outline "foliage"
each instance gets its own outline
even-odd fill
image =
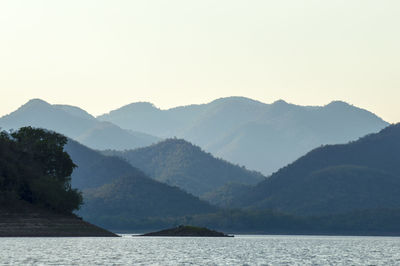
[[[67,138],[57,133],[48,131],[43,129],[37,129],[30,127],[23,127],[17,131],[10,133],[2,132],[0,135],[0,189],[3,201],[11,202],[15,199],[20,199],[34,204],[41,205],[60,212],[70,212],[79,208],[82,203],[82,197],[80,192],[70,187],[71,175],[75,165],[69,156],[63,149],[67,141]]]
[[[281,100],[271,104],[266,104],[243,97],[228,97],[215,100],[207,104],[183,106],[166,110],[161,110],[148,103],[133,103],[99,117],[100,120],[109,121],[123,128],[143,132],[164,138],[176,136],[196,144],[217,156],[232,162],[246,165],[250,169],[254,169],[268,175],[322,144],[344,143],[369,133],[376,132],[389,125],[372,113],[343,102],[333,102],[325,106],[318,107],[302,106],[287,103]]]
[[[182,139],[168,139],[151,146],[122,152],[114,151],[105,151],[106,154],[118,156],[126,160],[132,165],[142,170],[151,177],[161,182],[176,186],[196,196],[201,196],[221,187],[230,182],[235,182],[241,184],[255,184],[266,177],[255,171],[250,171],[245,168],[214,157],[210,154],[205,152],[198,147]]]
[[[201,199],[205,200],[216,206],[218,206],[224,208],[230,208],[231,204],[232,201],[236,198],[240,197],[241,195],[245,195],[245,193],[252,187],[249,185],[247,185],[233,182],[229,182],[222,187],[207,193],[201,196]]]
[[[127,220],[135,218],[158,217],[176,217],[211,212],[218,209],[183,191],[176,187],[169,186],[146,177],[142,173],[142,176],[129,175],[115,179],[112,183],[104,185],[98,188],[90,189],[84,191],[85,204],[80,212],[82,216],[95,223],[99,222],[99,217],[109,217],[109,219],[121,220]]]
[[[73,187],[80,189],[83,193],[85,203],[82,209],[77,213],[87,220],[96,224],[102,224],[102,220],[107,220],[111,228],[118,228],[121,221],[136,219],[144,219],[148,217],[178,217],[184,215],[213,212],[217,209],[206,202],[200,200],[194,196],[178,188],[151,179],[147,175],[124,160],[117,157],[103,155],[80,144],[73,140],[69,140],[66,149],[75,163],[79,166],[74,172],[72,176],[72,183]]]
[[[400,149],[400,124],[388,127],[376,134],[371,134],[351,143],[338,145],[329,145],[318,148],[310,152],[293,163],[283,168],[256,186],[238,194],[230,203],[237,207],[249,207],[261,209],[270,208],[300,215],[325,215],[353,211],[359,209],[400,208],[400,165],[399,161]]]

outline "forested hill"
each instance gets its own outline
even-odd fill
[[[90,222],[110,228],[116,228],[122,223],[126,225],[137,220],[150,219],[154,217],[174,217],[214,212],[216,208],[181,190],[156,181],[148,177],[142,172],[120,158],[105,156],[57,133],[30,127],[26,127],[10,134],[5,132],[0,134],[0,222],[15,233],[9,235],[27,236],[36,234],[22,228],[34,228],[32,222],[37,223],[38,235],[60,236],[76,235],[113,235],[81,221],[71,213],[78,210],[78,214]],[[4,230],[0,230],[0,236],[7,235]],[[79,190],[83,191],[83,206],[82,195]],[[63,149],[68,140],[68,145]]]
[[[255,184],[266,178],[258,172],[250,171],[242,167],[214,157],[210,154],[205,152],[198,147],[182,139],[169,139],[150,146],[122,152],[110,151],[106,151],[105,153],[119,156],[125,159],[132,165],[142,170],[151,177],[157,180],[180,188],[197,196],[201,196],[208,192],[210,192],[231,182],[243,184]]]
[[[140,170],[132,166],[127,162],[121,158],[110,156],[105,156],[74,141],[70,140],[66,147],[66,151],[70,154],[73,161],[78,167],[72,175],[72,185],[83,190],[84,201],[85,203],[79,213],[86,219],[96,224],[109,228],[122,228],[130,223],[132,226],[138,221],[143,221],[143,219],[152,219],[156,217],[162,217],[166,218],[205,213],[217,211],[217,208],[176,187],[172,187],[168,185],[152,179],[145,174]]]
[[[328,145],[316,149],[274,174],[263,182],[241,194],[231,202],[236,206],[259,208],[270,208],[298,214],[324,214],[344,212],[359,209],[399,208],[400,204],[400,123],[388,127],[376,134],[367,135],[357,141],[342,145]]]
[[[164,110],[159,109],[149,103],[133,103],[98,117],[99,120],[112,122],[124,129],[129,129],[143,132],[163,138],[170,138],[175,136],[186,140],[196,145],[218,157],[233,163],[244,165],[249,169],[260,171],[265,175],[269,175],[307,153],[307,152],[324,144],[331,144],[346,143],[370,133],[375,133],[389,125],[371,112],[341,101],[335,101],[323,106],[301,106],[288,103],[282,100],[267,104],[243,97],[228,97],[218,99],[206,104],[185,106]]]

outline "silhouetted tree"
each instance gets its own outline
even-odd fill
[[[64,146],[67,142],[67,138],[60,134],[42,129],[37,129],[30,127],[25,127],[9,134],[3,131],[0,135],[0,189],[9,199],[14,197],[34,204],[41,205],[54,210],[62,212],[70,212],[79,208],[82,203],[82,196],[80,192],[71,188],[71,174],[76,166],[72,161],[68,154],[64,151]]]

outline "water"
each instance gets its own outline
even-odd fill
[[[233,238],[191,238],[133,237],[129,235],[124,235],[120,238],[0,238],[0,265],[400,265],[400,237],[340,237],[318,236],[237,236]]]

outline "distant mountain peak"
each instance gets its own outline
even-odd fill
[[[263,103],[246,97],[240,96],[232,96],[228,97],[225,97],[219,98],[211,102],[210,103],[210,104],[217,103],[248,103],[265,104]]]
[[[52,105],[47,102],[43,100],[38,98],[36,98],[29,100],[29,101],[22,106],[22,107],[27,106],[25,107],[32,106],[50,106]]]
[[[271,109],[269,110],[272,110],[277,113],[281,113],[281,114],[293,109],[293,107],[296,107],[296,105],[292,104],[289,103],[284,100],[280,99],[274,102],[270,105],[269,105]]]
[[[150,113],[156,111],[160,111],[160,109],[156,107],[153,103],[147,102],[135,102],[123,106],[117,109],[113,110],[108,113],[106,113],[97,117],[101,119],[110,115],[119,115],[124,114],[127,112],[146,113]]]
[[[277,106],[286,106],[293,105],[289,103],[282,99],[280,99],[272,103],[272,105]]]
[[[26,112],[30,112],[27,110],[43,110],[49,108],[51,108],[52,105],[43,100],[42,100],[38,98],[33,98],[35,99],[32,99],[27,102],[14,111],[9,114],[4,116],[5,117],[9,117],[10,115],[22,113]]]
[[[285,100],[281,99],[278,100],[272,103],[275,104],[288,104]]]
[[[160,141],[149,146],[148,147],[138,148],[139,149],[156,148],[162,146],[168,148],[172,148],[174,149],[179,146],[179,147],[183,147],[195,150],[199,152],[203,151],[202,150],[199,146],[194,145],[191,143],[183,139],[179,138],[167,138],[167,139]]]
[[[383,120],[383,119],[379,117],[374,113],[371,112],[367,110],[353,105],[343,101],[332,101],[332,102],[323,107],[323,109],[327,110],[330,112],[339,113],[344,112],[348,115],[351,113],[360,115],[366,119],[368,118],[377,119],[382,125],[386,124],[385,126],[389,125]],[[358,121],[360,120],[360,117],[357,117]]]
[[[326,105],[326,107],[352,107],[352,105],[344,101],[338,100],[334,100],[336,101],[333,101]]]
[[[120,109],[128,109],[138,111],[150,111],[155,109],[159,109],[152,103],[148,102],[137,102],[126,105]]]

